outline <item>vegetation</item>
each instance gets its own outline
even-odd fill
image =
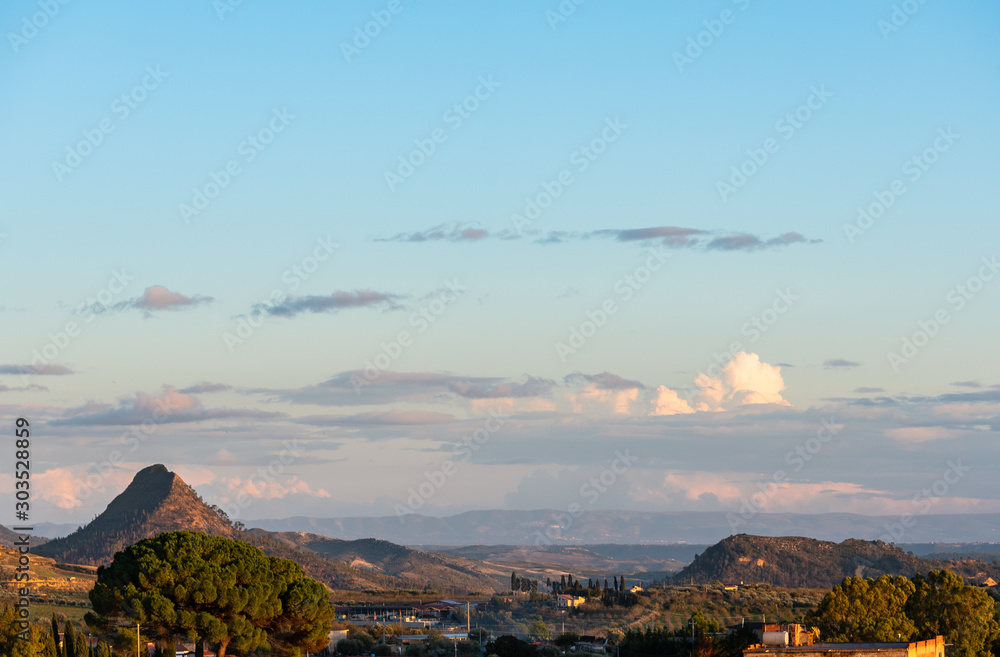
[[[95,611],[87,616],[87,622],[94,630],[110,637],[118,626],[140,623],[144,633],[158,641],[162,649],[173,650],[175,637],[189,637],[200,644],[209,643],[221,657],[230,649],[243,653],[266,647],[278,654],[291,654],[298,648],[314,651],[324,646],[333,611],[325,587],[308,577],[297,563],[268,556],[248,543],[200,533],[174,531],[141,541],[118,554],[110,566],[99,569],[97,583],[90,595]]]
[[[806,619],[820,628],[821,637],[829,641],[869,641],[924,640],[940,635],[955,646],[948,654],[969,657],[987,654],[991,648],[996,652],[1000,638],[1000,604],[981,589],[966,584],[960,576],[947,571],[932,571],[925,576],[919,574],[912,578],[883,576],[877,579],[846,578],[825,596],[816,609]]]
[[[766,583],[777,586],[792,587],[820,586],[832,587],[848,576],[878,577],[884,575],[911,577],[917,573],[945,569],[967,576],[991,576],[1000,581],[1000,565],[979,561],[938,561],[919,558],[885,542],[850,539],[837,543],[801,537],[766,537],[741,534],[729,537],[708,548],[670,580],[676,584],[721,581],[729,583]]]

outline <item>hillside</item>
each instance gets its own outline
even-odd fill
[[[0,524],[0,545],[9,548],[14,546],[14,542],[18,540],[19,534]],[[33,532],[32,531],[30,541],[32,549],[49,541],[50,540]]]
[[[57,563],[51,559],[32,554],[29,567],[31,614],[37,618],[45,618],[54,613],[80,621],[83,615],[90,607],[88,595],[96,580],[96,569],[84,566],[71,566]],[[0,606],[14,604],[19,597],[18,592],[22,584],[15,580],[21,554],[5,547],[0,547]]]
[[[501,582],[495,575],[501,575],[469,559],[423,552],[378,539],[362,539],[346,541],[308,533],[269,533],[262,530],[250,530],[244,539],[253,542],[269,552],[281,550],[305,566],[308,560],[319,575],[314,575],[332,588],[346,590],[379,590],[388,589],[445,591],[458,594],[477,594],[492,593],[498,589]],[[276,542],[284,546],[283,550],[270,541]]]
[[[850,539],[837,543],[802,537],[767,537],[739,534],[723,540],[707,549],[672,579],[675,584],[721,582],[725,584],[746,583],[762,583],[786,587],[832,587],[848,576],[878,577],[884,574],[911,576],[916,573],[945,568],[952,570],[974,581],[1000,575],[1000,566],[982,561],[943,561],[921,558],[885,542]]]
[[[233,538],[239,534],[230,524],[201,500],[200,496],[179,477],[162,465],[157,464],[138,471],[129,486],[108,505],[107,509],[90,523],[64,538],[56,539],[38,547],[35,551],[39,555],[51,557],[63,562],[91,565],[102,565],[110,562],[115,553],[130,545],[163,532],[185,529]]]

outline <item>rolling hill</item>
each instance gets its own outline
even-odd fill
[[[911,576],[916,573],[947,568],[973,581],[1000,577],[1000,565],[976,560],[936,560],[921,558],[885,542],[850,539],[837,543],[802,537],[767,537],[739,534],[723,540],[707,549],[671,579],[676,584],[705,584],[717,581],[727,584],[746,583],[763,583],[785,587],[832,587],[848,576],[878,577],[884,574]]]

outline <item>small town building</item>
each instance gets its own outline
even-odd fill
[[[556,596],[556,607],[566,609],[576,607],[585,603],[586,602],[586,598],[579,596],[574,596],[566,594],[560,594]]]
[[[803,646],[758,644],[743,651],[744,657],[924,657],[944,657],[945,651],[943,636],[936,636],[933,640],[906,642],[868,643],[815,643]]]

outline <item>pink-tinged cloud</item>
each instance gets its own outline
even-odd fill
[[[896,441],[906,443],[920,443],[935,440],[950,440],[956,438],[960,432],[948,428],[937,426],[920,426],[916,427],[903,427],[888,429],[884,431],[884,436]]]
[[[331,498],[330,494],[322,488],[313,489],[304,481],[293,475],[284,484],[273,479],[266,480],[261,478],[251,477],[247,479],[231,478],[221,480],[227,491],[227,496],[223,497],[223,502],[230,502],[243,496],[251,498],[264,500],[281,499],[290,495],[304,495],[316,498]]]
[[[639,388],[635,387],[614,390],[605,388],[596,383],[590,383],[579,392],[567,394],[567,399],[574,413],[584,412],[594,414],[610,413],[615,414],[633,414],[638,410]]]
[[[762,362],[756,353],[739,352],[723,367],[719,378],[714,378],[702,373],[694,381],[700,391],[697,398],[696,410],[716,411],[727,410],[740,406],[752,404],[769,404],[790,405],[780,394],[786,388],[781,373],[781,367]]]
[[[77,479],[70,470],[62,468],[56,468],[32,475],[34,493],[40,498],[53,504],[62,509],[73,509],[84,506],[82,502],[76,495],[76,491],[82,486],[86,490],[85,482]]]
[[[164,386],[161,394],[153,395],[142,392],[136,393],[134,397],[121,399],[116,405],[92,402],[65,411],[62,418],[48,422],[54,426],[117,426],[150,423],[154,425],[172,423],[184,423],[223,419],[249,419],[260,420],[281,418],[285,415],[280,413],[228,408],[205,409],[198,399],[171,386]]]
[[[211,297],[199,295],[189,296],[174,292],[163,286],[155,285],[146,288],[143,295],[131,302],[132,307],[147,310],[171,310],[194,306],[212,301]]]

